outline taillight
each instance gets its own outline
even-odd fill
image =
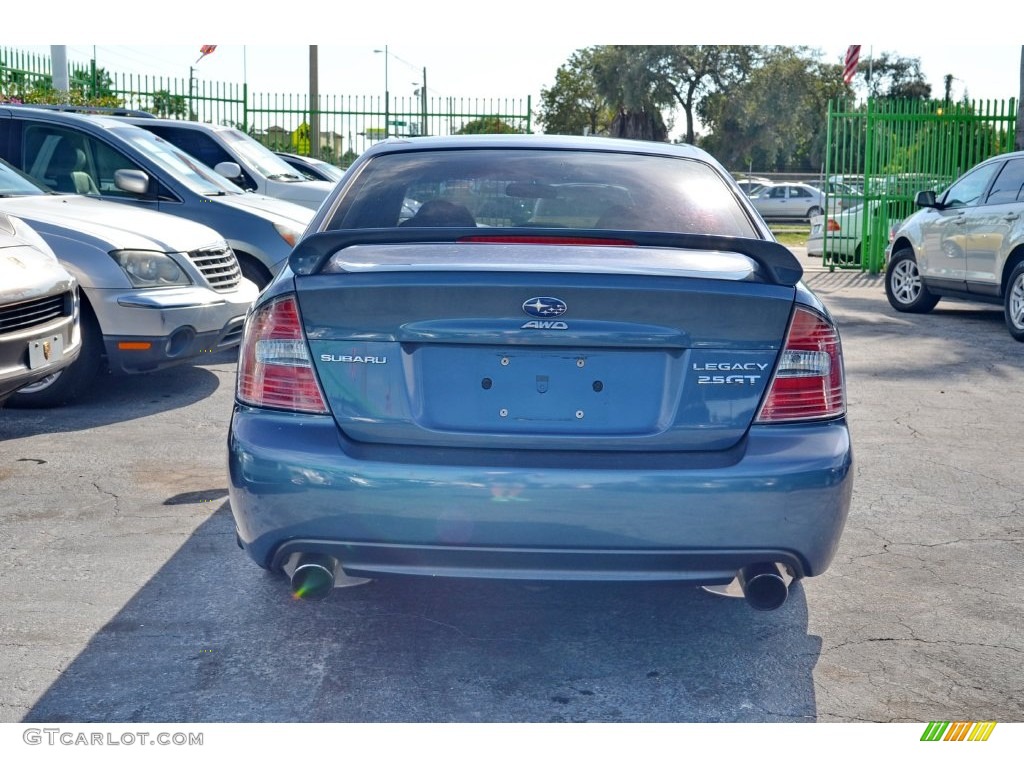
[[[827,231],[832,232],[837,232],[841,231],[841,227],[839,223],[835,219],[829,218],[826,227]]]
[[[327,406],[314,372],[294,296],[289,295],[275,300],[257,309],[246,321],[239,358],[236,394],[239,401],[253,406],[278,408],[309,413],[328,413]]]
[[[797,307],[791,320],[785,344],[767,394],[756,420],[760,423],[830,418],[842,416],[846,411],[843,363],[840,338],[834,325],[818,313],[803,307]]]

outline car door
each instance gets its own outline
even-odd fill
[[[1003,266],[1015,233],[1020,231],[1021,215],[1024,210],[1024,158],[1008,160],[999,170],[984,201],[970,213],[967,227],[970,246],[966,253],[966,278],[968,291],[994,296],[1001,296],[1001,282]]]
[[[24,127],[20,167],[40,182],[60,191],[71,191],[61,189],[59,177],[64,170],[57,165],[62,149],[71,146],[79,155],[83,173],[89,175],[102,199],[131,204],[153,210],[159,210],[159,194],[144,198],[118,188],[115,182],[115,172],[119,170],[146,171],[123,153],[101,140],[72,126],[60,126],[38,121],[25,121]],[[156,185],[155,180],[150,183]]]
[[[761,191],[764,194],[759,205],[757,206],[764,218],[779,218],[786,216],[787,204],[787,191],[788,187],[785,185],[777,185]]]
[[[921,227],[924,238],[923,248],[918,256],[918,265],[923,278],[937,287],[955,290],[966,290],[967,254],[974,246],[975,235],[969,224],[1001,164],[989,163],[974,168],[955,182],[942,197],[942,207],[933,211],[933,216]]]

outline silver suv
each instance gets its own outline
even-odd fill
[[[1024,152],[1014,152],[993,157],[977,165],[959,178],[940,197],[931,191],[918,192],[914,202],[922,209],[906,219],[895,233],[890,248],[885,280],[885,289],[890,305],[899,312],[922,313],[930,311],[941,298],[948,297],[1002,305],[1008,330],[1015,340],[1024,341],[1024,174]]]
[[[309,179],[250,135],[233,127],[216,125],[195,121],[127,116],[121,119],[154,133],[220,173],[243,189],[273,198],[283,200],[316,210],[333,188],[333,183]]]
[[[6,403],[10,406],[46,407],[64,404],[86,391],[96,375],[106,368],[115,373],[145,372],[194,359],[239,344],[245,314],[258,293],[258,287],[242,278],[235,255],[223,238],[210,228],[175,216],[108,203],[81,194],[55,195],[8,164],[0,161],[0,211],[23,219],[47,243],[80,286],[82,348],[73,364],[18,391]]]

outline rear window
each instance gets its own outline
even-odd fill
[[[754,227],[724,178],[713,168],[700,160],[594,151],[581,151],[468,149],[383,154],[368,161],[346,192],[326,229],[386,228],[408,226],[540,227],[655,231],[756,237]]]

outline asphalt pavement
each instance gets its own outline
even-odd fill
[[[379,581],[338,591],[319,604],[290,600],[286,581],[261,571],[236,547],[226,495],[225,442],[236,366],[230,353],[194,365],[130,378],[111,378],[81,402],[57,411],[0,410],[0,543],[7,566],[0,572],[0,720],[7,722],[894,722],[1024,720],[1023,597],[1015,579],[1024,560],[1023,481],[1015,458],[1024,380],[1024,346],[1010,339],[998,308],[942,301],[931,315],[899,315],[888,308],[879,276],[824,269],[801,253],[807,281],[838,320],[844,346],[856,470],[852,511],[836,558],[828,572],[797,584],[788,602],[775,612],[754,612],[744,602],[673,585],[537,584],[432,580]]]

